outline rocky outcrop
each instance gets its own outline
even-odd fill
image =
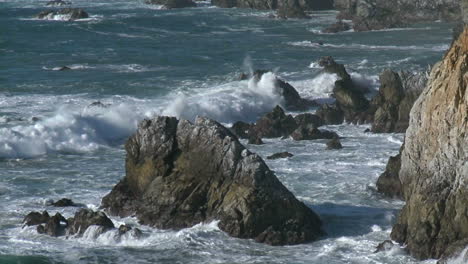
[[[287,110],[296,111],[300,111],[307,110],[318,105],[315,101],[302,98],[294,87],[285,81],[281,79],[274,75],[274,82],[275,88],[278,94],[282,95],[284,102],[284,106]],[[257,70],[252,73],[247,74],[243,73],[239,76],[241,80],[245,80],[252,79],[253,82],[258,83],[261,79],[263,75],[272,72],[265,70]]]
[[[341,143],[338,137],[334,137],[336,138],[333,138],[328,141],[327,141],[326,145],[328,150],[338,149],[342,149],[343,148]]]
[[[377,30],[387,28],[402,27],[412,23],[423,22],[431,22],[436,20],[451,21],[457,21],[461,18],[460,7],[460,0],[402,0],[398,1],[378,0],[335,0],[335,6],[340,12],[337,19],[345,19],[352,20],[355,31],[360,31]]]
[[[237,121],[231,126],[230,131],[234,134],[239,138],[245,139],[248,138],[248,132],[253,125],[251,124],[240,121]]]
[[[399,172],[399,178],[403,187],[403,193],[406,203],[399,216],[391,234],[392,239],[406,245],[409,252],[418,259],[439,258],[452,246],[465,247],[468,235],[468,169],[468,28],[465,27],[458,40],[454,42],[442,61],[434,66],[431,72],[427,86],[414,105],[410,117],[410,124],[406,132],[405,145],[401,155],[401,168]]]
[[[212,0],[212,4],[219,7],[228,8],[236,7],[243,8],[249,8],[263,10],[278,10],[278,16],[284,18],[308,18],[304,11],[322,10],[326,10],[333,9],[333,0]]]
[[[375,133],[390,133],[392,132],[401,133],[405,132],[409,124],[409,117],[410,111],[414,103],[426,85],[428,74],[425,72],[416,73],[404,72],[397,73],[390,70],[386,70],[380,74],[380,86],[378,95],[374,97],[371,103],[376,108],[373,120],[371,131]]]
[[[168,9],[181,8],[196,7],[196,3],[191,0],[148,0],[144,2],[147,4],[159,5],[163,5],[164,8]]]
[[[65,198],[63,198],[55,202],[52,202],[52,205],[56,207],[70,207],[77,206],[71,199]]]
[[[157,117],[151,120],[145,120],[140,123],[137,131],[128,141],[125,146],[127,152],[126,165],[126,175],[102,201],[102,206],[114,215],[125,216],[135,215],[143,224],[165,229],[177,229],[189,227],[199,223],[219,220],[219,228],[234,237],[245,238],[252,238],[259,242],[275,245],[294,244],[315,240],[322,234],[320,218],[309,208],[299,201],[281,183],[258,155],[252,153],[243,147],[232,133],[217,122],[199,116],[194,123],[169,117]]]
[[[37,16],[37,18],[41,19],[52,20],[68,20],[70,21],[80,19],[87,18],[90,16],[85,11],[79,8],[62,8],[64,9],[52,10],[47,10],[40,12]]]
[[[278,152],[280,153],[276,153],[271,155],[266,158],[268,159],[280,159],[287,158],[295,156],[294,155],[288,152]]]
[[[298,126],[294,118],[290,115],[286,115],[284,111],[280,106],[276,106],[272,111],[266,114],[259,119],[257,121],[253,126],[251,126],[248,132],[250,138],[251,137],[270,138],[285,137],[289,136]]]
[[[376,184],[378,192],[383,194],[389,197],[403,199],[403,188],[400,181],[399,177],[399,173],[401,166],[401,153],[405,145],[402,145],[398,154],[389,158],[385,171],[379,177]]]
[[[321,31],[324,33],[336,33],[345,31],[349,31],[351,29],[351,25],[348,23],[344,22],[341,20],[331,25],[330,26],[323,30]]]
[[[304,140],[330,139],[337,138],[338,138],[338,135],[334,132],[326,130],[320,130],[316,128],[313,128],[301,126],[294,131],[290,135],[292,139],[297,141]]]

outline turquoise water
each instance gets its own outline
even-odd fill
[[[124,141],[134,131],[139,120],[159,113],[192,119],[197,115],[205,115],[224,123],[240,120],[252,121],[282,101],[281,96],[274,93],[270,80],[266,79],[258,85],[238,80],[239,74],[252,68],[270,69],[297,88],[302,96],[310,98],[327,98],[337,76],[323,74],[314,62],[322,56],[331,55],[346,66],[356,81],[374,88],[378,88],[378,75],[384,68],[421,70],[440,59],[450,42],[452,25],[441,23],[416,25],[409,28],[361,33],[320,34],[319,30],[334,21],[335,11],[312,13],[312,20],[276,20],[269,17],[271,13],[251,10],[215,8],[202,1],[197,8],[178,10],[160,10],[137,1],[73,0],[73,6],[85,9],[91,17],[78,22],[34,20],[34,15],[45,9],[45,1],[21,0],[0,0],[0,263],[420,263],[407,256],[402,249],[374,254],[375,245],[389,237],[390,227],[403,202],[383,198],[374,192],[376,178],[384,169],[387,158],[397,152],[403,138],[401,134],[364,134],[365,126],[340,125],[328,127],[343,136],[344,149],[338,152],[326,152],[322,141],[296,142],[289,140],[267,140],[267,145],[247,147],[263,156],[282,151],[289,151],[296,156],[286,160],[266,161],[278,177],[296,196],[317,211],[324,220],[328,236],[311,244],[283,247],[274,247],[229,237],[218,229],[215,223],[206,223],[182,231],[158,230],[138,225],[136,219],[111,218],[115,224],[126,223],[138,226],[144,233],[144,238],[125,237],[119,241],[112,231],[95,238],[90,234],[82,238],[52,238],[37,234],[34,229],[21,227],[22,217],[31,210],[59,211],[67,217],[73,215],[75,208],[56,209],[46,205],[48,200],[68,197],[92,209],[98,209],[101,199],[124,175]],[[97,100],[110,105],[107,109],[88,106]],[[71,67],[70,71],[56,71],[61,66]]]

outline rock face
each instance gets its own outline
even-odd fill
[[[397,73],[390,70],[386,70],[380,74],[380,81],[381,85],[379,89],[379,93],[371,102],[376,108],[371,131],[375,133],[387,133],[394,132],[401,133],[405,132],[409,124],[409,117],[410,111],[414,103],[426,85],[428,74],[425,72],[415,73],[405,72]]]
[[[283,18],[308,18],[308,17],[301,6],[299,0],[280,0],[278,3],[278,9],[277,13],[278,17]]]
[[[280,182],[259,156],[246,150],[231,132],[215,121],[198,117],[194,123],[169,117],[157,117],[151,120],[145,120],[140,123],[137,132],[126,142],[126,175],[102,201],[102,206],[112,214],[122,216],[135,215],[142,223],[164,229],[169,228],[176,229],[189,227],[201,222],[219,220],[219,227],[233,237],[252,238],[257,241],[274,245],[295,244],[314,240],[323,234],[319,217],[309,208],[295,198]]]
[[[427,86],[411,110],[410,125],[406,132],[405,145],[401,155],[401,168],[399,172],[399,178],[403,187],[403,192],[406,203],[392,231],[391,236],[393,240],[406,244],[409,251],[412,255],[420,259],[433,258],[439,258],[450,248],[455,245],[466,246],[468,235],[468,87],[468,29],[466,25],[458,40],[454,42],[442,61],[433,67]]]
[[[386,28],[401,27],[412,23],[423,22],[431,22],[436,20],[453,21],[457,21],[461,18],[460,7],[460,0],[402,0],[398,1],[378,0],[335,0],[335,6],[340,12],[338,16],[339,19],[348,19],[353,21],[355,31],[377,30]]]
[[[64,9],[54,10],[47,10],[42,12],[37,15],[37,18],[42,19],[55,20],[53,19],[59,18],[62,20],[75,20],[80,19],[87,18],[90,16],[85,11],[79,8],[62,8]],[[64,19],[60,17],[64,17],[66,19]]]
[[[400,181],[399,177],[399,173],[401,166],[401,152],[405,146],[403,144],[398,155],[390,157],[387,164],[385,171],[380,175],[376,184],[378,192],[379,192],[389,197],[403,199],[403,188]]]
[[[196,7],[196,3],[191,0],[148,0],[144,2],[148,4],[163,5],[165,8],[170,9],[179,8]]]

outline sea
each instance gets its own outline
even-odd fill
[[[273,75],[288,82],[305,98],[329,101],[336,75],[324,73],[317,62],[322,56],[333,56],[337,62],[344,64],[355,82],[370,89],[369,96],[376,93],[379,86],[379,73],[386,69],[413,71],[427,70],[443,56],[451,41],[451,24],[438,21],[401,28],[366,32],[347,31],[335,34],[323,34],[320,30],[335,22],[336,11],[312,12],[309,20],[275,19],[273,12],[234,8],[225,9],[212,6],[209,1],[196,2],[198,7],[168,10],[136,0],[72,0],[72,7],[82,8],[90,14],[89,18],[71,21],[65,16],[52,16],[45,20],[34,18],[38,13],[49,8],[44,0],[0,0],[0,264],[85,263],[236,263],[332,264],[353,263],[359,264],[436,263],[436,260],[418,261],[407,254],[403,246],[396,246],[389,251],[374,253],[378,244],[389,238],[392,225],[405,202],[384,197],[376,192],[375,181],[384,170],[389,157],[397,154],[404,138],[403,134],[376,134],[363,132],[371,126],[343,124],[323,127],[338,133],[342,138],[343,150],[325,150],[325,140],[295,141],[291,139],[265,139],[265,145],[250,145],[241,140],[246,147],[264,157],[285,150],[295,155],[291,158],[265,161],[279,179],[293,194],[320,215],[327,235],[315,242],[291,246],[271,246],[244,239],[232,238],[218,228],[217,222],[203,223],[183,230],[161,230],[142,225],[134,218],[110,217],[116,226],[124,223],[142,230],[144,236],[136,237],[129,234],[119,237],[115,230],[98,235],[90,228],[83,237],[51,237],[37,233],[34,227],[23,227],[22,218],[31,211],[59,212],[69,218],[79,209],[75,207],[60,208],[49,206],[52,200],[70,198],[84,208],[99,210],[101,200],[124,175],[125,141],[135,131],[139,121],[160,114],[192,120],[199,115],[214,119],[228,126],[237,120],[252,122],[285,100],[276,90]],[[239,78],[240,74],[263,68],[272,72],[257,83]],[[462,263],[454,258],[451,264]],[[60,71],[66,65],[70,70]]]

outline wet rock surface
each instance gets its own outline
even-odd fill
[[[102,205],[110,214],[124,216],[135,215],[142,223],[160,228],[180,229],[192,226],[201,222],[219,220],[219,227],[233,237],[252,238],[257,241],[273,245],[296,244],[314,240],[323,234],[319,217],[309,208],[299,201],[283,186],[258,155],[252,153],[243,147],[232,133],[217,122],[204,118],[197,118],[195,123],[168,117],[157,117],[151,120],[145,120],[141,122],[136,133],[126,143],[127,158],[126,163],[126,175],[102,201]]]
[[[268,159],[280,159],[287,158],[295,156],[294,155],[288,152],[278,152],[280,153],[276,153],[271,155],[266,158]]]
[[[147,4],[158,5],[162,5],[166,8],[168,9],[181,8],[196,7],[196,3],[191,0],[148,0],[144,2]]]

